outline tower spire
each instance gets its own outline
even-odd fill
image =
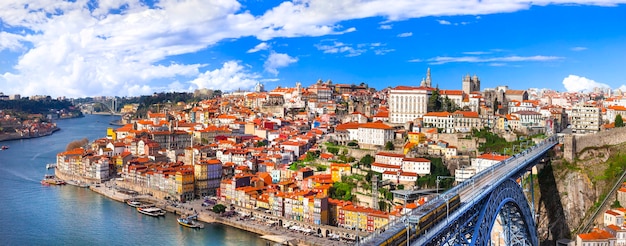
[[[431,74],[430,68],[427,68],[426,84],[427,87],[432,87]]]

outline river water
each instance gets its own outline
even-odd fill
[[[65,150],[66,145],[71,141],[86,138],[91,141],[105,136],[109,122],[120,117],[110,116],[88,115],[84,118],[61,120],[56,123],[62,129],[50,136],[34,139],[7,141],[0,144],[10,146],[8,150],[0,151],[0,245],[265,245],[265,241],[255,234],[219,224],[206,224],[203,230],[184,228],[177,224],[175,215],[169,214],[161,218],[154,218],[140,214],[133,208],[125,204],[108,199],[93,192],[88,189],[71,186],[43,186],[39,183],[45,173],[54,173],[44,167],[49,163],[54,163],[57,153]]]

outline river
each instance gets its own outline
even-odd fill
[[[184,228],[177,224],[175,215],[169,214],[162,218],[155,218],[139,214],[135,209],[122,203],[108,199],[93,192],[88,189],[71,186],[43,186],[39,183],[46,172],[53,173],[45,168],[47,163],[54,163],[58,152],[64,151],[70,141],[87,138],[91,141],[105,136],[110,121],[120,118],[114,116],[88,115],[84,118],[70,119],[57,121],[57,126],[62,129],[50,136],[40,138],[2,142],[0,145],[9,145],[9,149],[0,152],[0,245],[7,245],[266,245],[265,241],[255,234],[219,224],[206,224],[203,230]]]

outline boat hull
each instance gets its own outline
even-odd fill
[[[200,223],[189,220],[179,218],[177,220],[179,224],[185,227],[197,229],[203,229],[204,227],[204,225]]]

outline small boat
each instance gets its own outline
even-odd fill
[[[8,146],[4,145],[0,148],[1,150],[5,150],[9,148]]]
[[[197,218],[197,215],[193,215],[195,216],[186,216],[188,217],[182,216],[176,220],[178,221],[178,223],[183,226],[191,228],[195,228],[202,229],[204,228],[204,224],[198,222],[193,219]]]
[[[47,164],[46,167],[46,169],[56,168],[56,164]]]
[[[46,185],[65,185],[66,183],[65,181],[58,179],[52,174],[46,174],[45,173],[44,178],[41,182],[41,184]]]
[[[86,188],[90,186],[89,185],[83,182],[74,180],[70,180],[66,182],[67,184],[75,186],[82,188]]]
[[[126,202],[129,206],[133,207],[137,207],[135,208],[142,206],[142,203],[138,201],[134,200],[127,200]]]
[[[153,207],[138,207],[137,209],[140,213],[151,216],[156,217],[165,215],[166,211],[163,210],[159,208]]]

